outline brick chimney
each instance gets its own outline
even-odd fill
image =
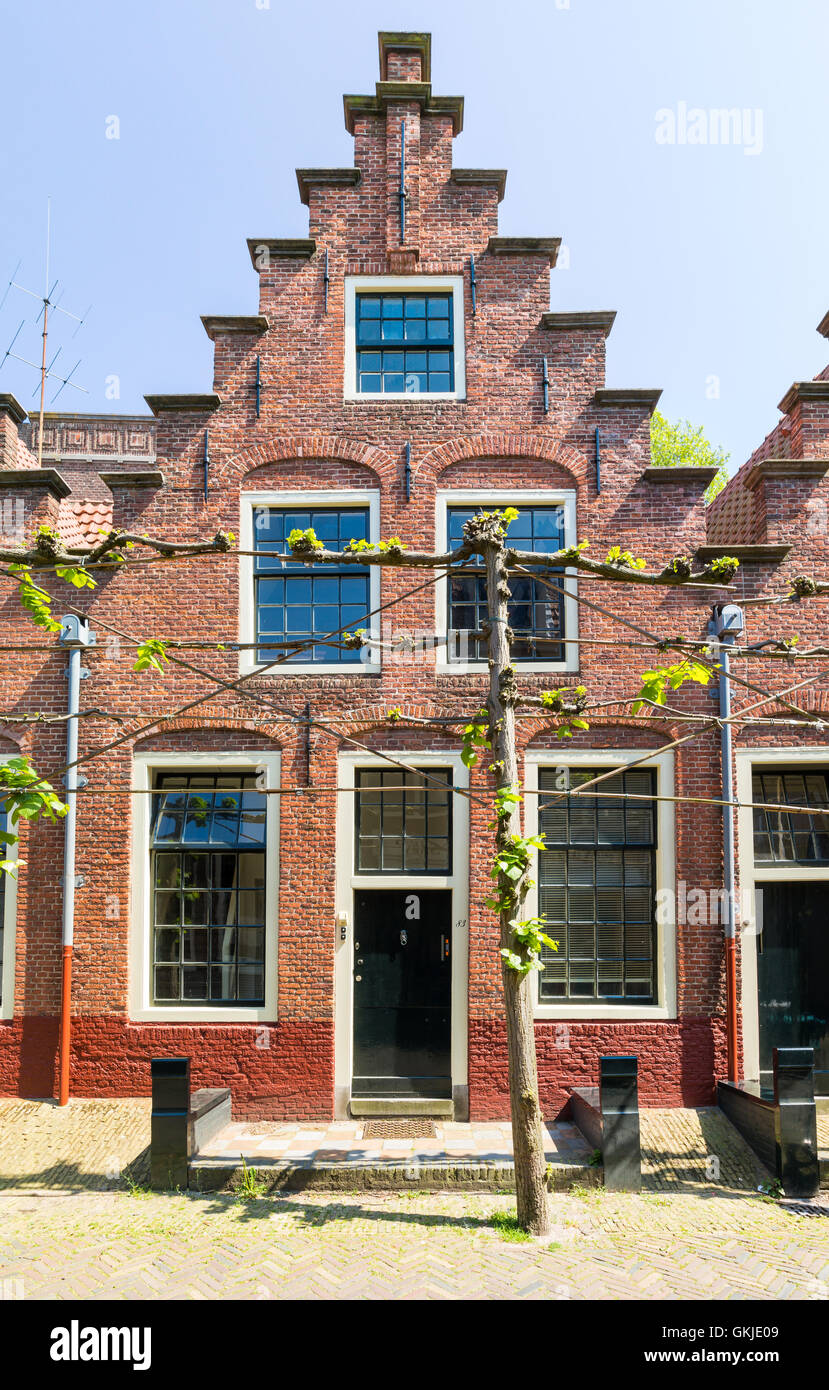
[[[431,35],[422,33],[383,32],[379,34],[380,81],[376,83],[374,95],[346,95],[344,99],[346,127],[355,136],[355,166],[361,170],[365,196],[376,187],[383,213],[380,250],[389,274],[411,274],[421,258],[421,160],[428,157],[431,180],[436,178],[438,169],[445,167],[447,179],[451,168],[451,143],[462,127],[463,98],[433,96],[431,84]],[[401,214],[401,191],[405,198]]]
[[[427,33],[393,32],[380,32],[378,36],[381,82],[402,82],[407,81],[427,83],[431,81],[431,35]]]
[[[377,85],[377,96],[384,102],[386,123],[386,242],[388,271],[393,274],[413,273],[420,256],[421,107],[431,94],[430,73],[430,34],[382,33],[378,35],[381,81]],[[405,190],[405,237],[401,233],[400,180]]]

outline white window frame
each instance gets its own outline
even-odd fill
[[[675,808],[673,802],[656,800],[657,841],[656,848],[656,894],[662,894],[656,925],[656,953],[654,963],[654,981],[657,1003],[648,1005],[630,1003],[608,1004],[542,1001],[539,996],[539,972],[534,972],[534,1015],[536,1019],[620,1021],[673,1019],[677,1017]],[[672,752],[603,749],[560,752],[547,749],[528,751],[525,755],[525,836],[538,833],[539,767],[568,768],[617,767],[621,770],[635,763],[656,770],[656,796],[674,796],[674,756]],[[526,917],[538,915],[538,866],[535,852],[532,876],[535,881],[526,898]]]
[[[3,959],[0,1002],[0,1020],[11,1020],[14,1014],[15,966],[17,915],[17,878],[5,872],[5,898],[3,920]],[[19,844],[5,847],[7,856],[13,860],[19,858]],[[0,758],[1,763],[7,763],[16,754],[9,754]],[[13,827],[7,824],[10,833],[19,833],[20,825]]]
[[[452,863],[450,874],[384,873],[355,872],[355,773],[358,768],[389,769],[393,766],[385,759],[369,753],[350,752],[339,753],[336,841],[336,910],[338,921],[346,926],[345,941],[338,930],[335,948],[335,1101],[337,1115],[344,1118],[350,1098],[353,1073],[353,966],[354,935],[353,906],[355,890],[402,889],[415,893],[429,889],[452,889],[451,1067],[453,1094],[462,1105],[468,1081],[469,848],[469,800],[463,793],[452,793]],[[413,768],[447,767],[450,771],[453,785],[464,789],[469,787],[469,773],[457,753],[390,748],[387,755]]]
[[[784,748],[740,748],[735,755],[737,801],[741,803],[737,813],[739,852],[738,867],[740,919],[739,928],[741,963],[741,1001],[744,1075],[746,1080],[759,1081],[760,1064],[756,900],[756,886],[758,882],[816,881],[829,882],[829,866],[776,863],[770,861],[755,863],[754,857],[752,795],[752,777],[754,772],[779,769],[780,765],[797,765],[803,772],[810,766],[829,773],[829,751],[800,746]]]
[[[509,506],[562,506],[564,510],[564,527],[565,547],[576,545],[576,491],[566,489],[493,489],[441,489],[436,495],[436,549],[441,553],[448,551],[448,511],[450,507],[464,507],[497,508]],[[567,567],[564,571],[564,620],[565,654],[563,662],[520,662],[516,668],[523,674],[538,672],[577,672],[579,665],[579,651],[576,639],[578,635],[577,572]],[[486,669],[486,659],[452,662],[448,660],[446,640],[438,643],[436,651],[436,670],[442,674],[476,673]],[[436,618],[435,632],[439,638],[447,638],[448,590],[448,577],[442,573],[435,586]]]
[[[369,538],[376,542],[380,537],[380,494],[378,489],[352,489],[346,490],[316,489],[299,491],[254,491],[241,493],[240,550],[239,641],[251,644],[256,641],[254,566],[254,515],[257,508],[326,509],[369,508]],[[252,646],[242,648],[239,657],[239,673],[244,676],[257,672],[266,678],[282,678],[300,675],[313,675],[324,678],[334,675],[362,676],[378,674],[381,669],[379,648],[362,648],[360,662],[333,662],[325,664],[309,662],[288,662],[266,669],[266,663],[257,662]],[[381,578],[380,567],[372,566],[369,573],[370,612],[379,608]],[[381,621],[378,616],[367,622],[366,627],[379,638]]]
[[[266,845],[265,1002],[262,1006],[193,1004],[169,1005],[152,1003],[152,907],[151,848],[150,841],[153,773],[159,771],[188,773],[216,771],[223,775],[235,770],[246,773],[265,769],[267,789],[280,787],[281,753],[270,749],[257,753],[218,752],[214,753],[191,753],[179,752],[134,754],[133,783],[137,793],[133,799],[131,873],[132,882],[130,936],[129,1015],[132,1021],[192,1024],[209,1022],[222,1024],[274,1022],[277,1018],[278,982],[279,843],[280,797],[273,795],[267,796]]]
[[[419,401],[440,402],[466,399],[465,347],[464,332],[464,276],[450,276],[417,275],[413,276],[345,276],[344,371],[344,400],[376,405],[391,401],[404,401],[415,403]],[[413,293],[452,293],[453,321],[454,390],[447,392],[364,393],[357,390],[356,341],[356,297],[358,293]]]

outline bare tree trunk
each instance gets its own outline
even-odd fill
[[[517,1200],[517,1220],[531,1234],[545,1235],[549,1230],[546,1170],[539,1099],[533,1017],[531,972],[522,974],[501,963],[507,1028],[509,1077]],[[505,563],[503,541],[493,541],[485,551],[488,607],[490,690],[488,703],[493,760],[497,789],[519,790],[515,732],[516,682],[510,659],[510,633],[508,627],[508,575]],[[511,934],[510,920],[519,910],[527,890],[525,882],[518,886],[516,908],[500,913],[500,947],[520,951]],[[520,834],[520,816],[516,805],[512,807],[509,816],[496,817],[498,849],[503,848],[512,834]],[[516,887],[502,875],[498,890]]]

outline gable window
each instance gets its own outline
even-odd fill
[[[271,662],[286,654],[286,664],[351,665],[361,663],[361,649],[350,650],[313,641],[330,633],[369,626],[367,615],[371,608],[369,567],[351,565],[340,569],[329,566],[315,566],[278,558],[289,554],[287,539],[292,530],[312,528],[328,550],[343,550],[350,541],[369,538],[369,508],[296,508],[262,507],[256,510],[254,529],[254,588],[256,659],[261,663]],[[283,647],[268,646],[269,640],[294,641],[305,644],[288,655]]]
[[[454,387],[452,294],[399,293],[383,294],[372,293],[356,295],[357,388],[361,394],[438,393],[450,393]]]
[[[458,400],[466,397],[464,342],[464,282],[462,276],[413,275],[404,277],[388,276],[349,276],[345,277],[344,398],[350,401],[386,401],[392,399]]]
[[[427,778],[395,768],[377,769],[356,769],[355,817],[356,871],[364,873],[449,873],[451,869],[451,772],[446,768],[429,768]]]
[[[752,801],[788,805],[814,809],[815,814],[805,811],[773,811],[758,808],[754,810],[754,857],[758,863],[787,863],[792,864],[829,863],[829,804],[829,777],[822,771],[785,768],[778,771],[755,772],[752,781]]]
[[[558,768],[539,768],[539,828],[545,834],[545,847],[538,855],[538,907],[550,937],[558,943],[558,950],[542,949],[543,971],[538,982],[540,1003],[568,1000],[649,1004],[655,1001],[655,910],[657,841],[655,803],[647,799],[655,794],[655,772],[645,769],[623,770],[597,787],[597,795],[562,796]],[[570,788],[575,788],[609,769],[594,767],[570,770]]]
[[[154,1004],[258,1005],[265,1002],[266,846],[267,797],[258,789],[256,774],[229,770],[225,773],[157,773],[154,780],[150,837],[152,897],[151,914],[152,960],[151,998]]]
[[[565,595],[530,577],[515,575],[510,578],[509,622],[514,634],[511,655],[515,662],[564,662]],[[476,555],[450,574],[447,587],[448,597],[447,628],[463,640],[449,644],[449,660],[483,660],[486,656],[486,640],[473,638],[472,634],[479,631],[487,616],[486,576],[481,557]],[[508,525],[508,540],[518,548],[552,554],[565,546],[565,519],[563,505],[521,507],[518,518]],[[463,542],[463,526],[481,508],[450,506],[447,511],[448,549],[456,548]],[[545,572],[550,581],[564,585],[564,569]]]

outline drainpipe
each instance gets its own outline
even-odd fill
[[[736,901],[732,756],[732,725],[727,722],[731,713],[731,697],[729,648],[744,631],[744,613],[737,604],[716,604],[712,610],[712,619],[708,626],[709,633],[718,643],[718,656],[721,666],[719,685],[719,710],[721,722],[721,795],[723,803],[723,879],[727,896],[725,932],[727,1060],[729,1081],[738,1083],[738,1027],[736,937]]]
[[[64,820],[63,908],[62,913],[62,970],[59,1057],[59,1103],[62,1107],[68,1103],[71,1032],[71,987],[74,923],[75,889],[83,882],[76,877],[76,791],[86,784],[86,778],[79,774],[76,764],[78,753],[78,716],[80,704],[80,681],[90,674],[81,664],[81,651],[95,643],[95,635],[90,632],[87,619],[71,615],[63,617],[59,642],[69,651],[68,682],[66,760],[68,767],[65,777],[65,798],[68,810]]]

